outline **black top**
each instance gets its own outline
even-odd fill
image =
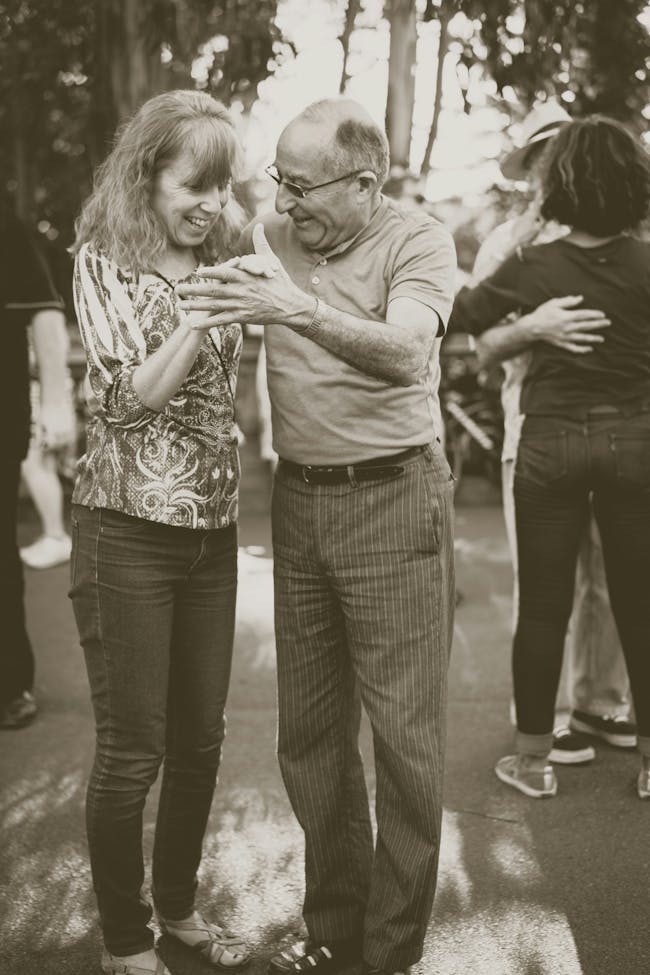
[[[29,440],[30,426],[29,378],[27,326],[36,311],[46,308],[63,308],[62,303],[55,289],[45,264],[25,227],[5,205],[0,205],[0,325],[2,339],[0,362],[0,441],[4,455],[14,459],[21,459],[25,456]]]
[[[526,314],[550,298],[571,295],[584,295],[583,307],[601,310],[613,323],[603,331],[604,341],[585,354],[570,353],[540,340],[531,346],[532,361],[524,382],[521,401],[522,412],[528,414],[559,414],[583,417],[588,409],[597,405],[609,405],[627,409],[650,403],[650,244],[631,237],[621,236],[595,247],[583,248],[562,239],[550,243],[522,248],[504,262],[494,274],[474,288],[464,288],[458,294],[450,323],[452,329],[478,334],[497,324],[511,312]]]

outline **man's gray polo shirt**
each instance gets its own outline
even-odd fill
[[[440,432],[437,392],[439,339],[435,341],[427,373],[415,384],[404,388],[370,376],[283,325],[270,324],[265,327],[268,384],[272,409],[273,447],[282,458],[302,464],[346,464],[386,456],[416,445],[431,442]],[[442,335],[452,307],[455,254],[452,238],[444,227],[426,214],[406,210],[384,197],[369,223],[355,238],[325,255],[305,249],[298,238],[289,216],[270,213],[256,219],[244,233],[245,250],[250,250],[250,231],[254,223],[262,222],[270,245],[297,286],[332,307],[364,319],[385,321],[390,300],[408,296],[437,312]]]

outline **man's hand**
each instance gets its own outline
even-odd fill
[[[262,325],[273,323],[291,325],[300,321],[308,323],[314,308],[314,299],[297,288],[270,247],[261,224],[257,224],[252,232],[255,254],[236,258],[218,266],[201,269],[201,284],[179,284],[176,290],[181,299],[180,306],[186,313],[201,312],[202,316],[196,320],[191,316],[185,321],[191,328],[204,329],[219,325],[248,322]]]
[[[602,311],[575,307],[583,301],[583,296],[577,295],[551,299],[538,307],[531,313],[520,319],[520,324],[530,331],[535,340],[543,341],[570,352],[581,354],[589,353],[595,345],[604,342],[604,336],[599,331],[609,326],[611,322]]]

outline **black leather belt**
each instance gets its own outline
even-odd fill
[[[403,463],[415,457],[426,449],[426,445],[420,445],[387,457],[375,458],[349,465],[332,466],[302,465],[280,458],[279,462],[283,471],[291,474],[310,484],[337,484],[348,483],[352,484],[373,480],[381,480],[395,477],[403,473]]]

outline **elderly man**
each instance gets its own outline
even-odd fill
[[[241,320],[264,324],[275,449],[279,456],[273,500],[280,765],[292,806],[306,836],[306,890],[303,913],[310,938],[271,959],[269,973],[336,973],[362,962],[365,973],[405,973],[420,957],[433,902],[439,853],[446,686],[453,608],[452,479],[436,430],[438,349],[453,300],[454,248],[448,232],[429,216],[404,211],[380,194],[388,163],[387,139],[361,106],[349,100],[325,100],[309,107],[283,130],[270,174],[277,184],[276,213],[261,217],[263,226],[244,232],[244,249],[258,252],[207,273],[208,283],[180,288],[186,307],[212,307],[212,325]],[[360,700],[370,718],[375,748],[377,840],[374,850],[364,774],[358,748]]]

